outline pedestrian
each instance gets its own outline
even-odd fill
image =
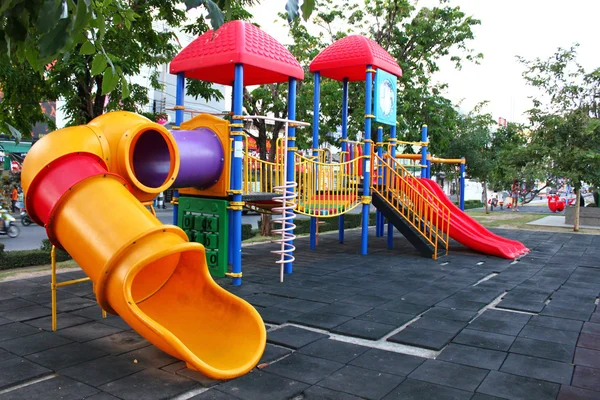
[[[513,212],[518,211],[518,203],[520,190],[520,186],[519,181],[515,179],[513,183],[511,188],[512,206],[512,210]]]
[[[18,186],[14,186],[11,195],[12,211],[13,213],[17,212],[17,208],[16,205],[18,198],[19,193],[17,187]]]

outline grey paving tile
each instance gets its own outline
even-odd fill
[[[579,334],[573,331],[567,331],[552,329],[544,327],[536,326],[525,326],[519,334],[520,337],[524,337],[526,338],[565,344],[575,345],[577,342]]]
[[[107,356],[68,368],[62,370],[61,374],[68,376],[76,380],[87,384],[91,386],[98,387],[106,383],[116,380],[143,370],[146,367],[128,360],[111,356]]]
[[[3,394],[2,395],[2,400],[43,399],[55,399],[68,400],[89,399],[93,395],[100,391],[85,384],[64,376],[58,376],[53,378],[34,383]]]
[[[567,319],[545,316],[540,315],[536,315],[531,317],[528,325],[533,325],[540,326],[553,329],[569,331],[580,332],[584,322]]]
[[[404,344],[435,350],[439,350],[452,340],[455,334],[445,332],[416,328],[409,326],[388,338],[387,341]]]
[[[515,340],[515,336],[502,335],[489,332],[467,329],[463,329],[453,340],[453,342],[466,345],[501,351],[507,351]]]
[[[600,350],[600,336],[598,335],[594,335],[583,333],[581,333],[577,344],[578,347],[582,347],[594,350]]]
[[[17,355],[22,356],[38,352],[71,343],[71,341],[67,339],[49,332],[42,332],[35,334],[0,342],[0,348],[7,350]]]
[[[445,400],[469,400],[473,394],[472,392],[460,390],[423,381],[410,379],[407,379],[394,389],[383,400],[422,400],[426,399]]]
[[[406,314],[380,309],[373,309],[357,317],[354,319],[373,322],[390,325],[393,325],[397,327],[402,325],[408,322],[414,318],[414,316],[410,314]]]
[[[369,350],[370,348],[351,343],[328,339],[321,339],[299,349],[298,353],[321,358],[346,364],[347,363]]]
[[[114,334],[121,331],[121,329],[115,328],[95,321],[58,330],[57,329],[56,334],[71,340],[79,342],[85,342],[102,337]]]
[[[471,311],[478,311],[486,307],[487,303],[465,300],[463,299],[450,297],[436,304],[436,306]]]
[[[116,355],[124,353],[147,346],[150,344],[149,342],[134,331],[124,331],[86,342],[86,345],[99,349],[108,353]]]
[[[172,398],[199,386],[197,382],[157,369],[150,368],[100,386],[100,389],[124,400],[132,400],[147,399],[147,400]]]
[[[319,312],[326,312],[332,314],[350,317],[356,317],[363,314],[368,311],[372,309],[372,307],[353,304],[337,302],[333,303],[318,309]]]
[[[498,370],[504,361],[508,353],[476,347],[461,345],[462,344],[450,343],[436,359],[449,362],[480,368],[494,370]]]
[[[380,372],[348,365],[318,383],[318,386],[324,387],[335,391],[339,391],[368,399],[377,400],[381,399],[390,392],[404,380],[402,376],[387,374]]]
[[[251,400],[262,400],[266,399],[281,400],[287,400],[293,398],[303,392],[309,385],[262,371],[253,371],[237,379],[229,381],[218,386],[217,390],[221,391],[239,398],[242,395],[244,399]]]
[[[474,391],[488,374],[488,370],[461,365],[442,361],[428,359],[425,362],[409,375],[410,378],[451,387],[462,390],[469,391]]]
[[[80,325],[86,323],[91,322],[91,320],[87,318],[68,313],[58,313],[57,316],[57,329],[62,329],[77,325]],[[48,331],[52,331],[52,320],[50,316],[40,318],[26,321],[25,324]]]
[[[423,313],[431,307],[427,305],[414,304],[401,299],[397,299],[388,302],[377,307],[379,309],[411,315],[415,316]]]
[[[0,349],[0,362],[5,361],[9,359],[17,357],[18,356],[14,354]]]
[[[570,364],[517,354],[509,354],[500,371],[517,375],[568,385],[571,381],[573,370],[573,366]]]
[[[553,400],[557,397],[560,385],[558,384],[534,379],[495,371],[491,371],[481,384],[477,389],[478,392],[511,400]]]
[[[179,360],[165,353],[153,345],[152,345],[137,349],[136,349],[120,355],[117,358],[125,360],[128,362],[135,363],[145,368],[151,367],[156,368],[160,368],[174,363]]]
[[[521,337],[517,337],[510,349],[510,353],[515,353],[564,362],[568,363],[572,362],[575,351],[575,345],[565,344],[529,339]]]
[[[271,331],[267,333],[267,341],[274,344],[280,345],[294,349],[298,349],[320,339],[327,338],[328,335],[323,334],[292,326],[287,326],[285,327]]]
[[[286,310],[273,306],[263,308],[257,308],[257,310],[261,316],[264,322],[271,323],[279,325],[288,322],[289,320],[302,314],[301,312],[295,311]]]
[[[344,366],[344,364],[320,358],[309,356],[303,354],[295,353],[284,359],[271,364],[264,369],[264,371],[301,382],[313,385],[330,375]]]
[[[333,314],[328,313],[317,310],[317,311],[305,313],[293,318],[290,318],[290,322],[300,324],[306,326],[319,328],[329,330],[346,322],[352,319],[351,317]]]
[[[0,312],[8,311],[26,307],[34,306],[35,303],[21,298],[15,297],[8,299],[4,300],[0,300]]]
[[[487,310],[469,324],[469,329],[473,329],[500,334],[515,336],[520,332],[527,323],[531,317],[530,315],[498,310]]]
[[[326,305],[326,303],[323,303],[305,300],[299,299],[281,299],[281,301],[273,305],[274,306],[288,310],[301,312],[304,313],[308,313],[316,310]]]
[[[410,324],[411,327],[419,329],[424,329],[436,331],[444,332],[452,334],[456,334],[466,326],[467,326],[467,323],[463,321],[455,321],[441,318],[431,317],[426,314],[414,322]]]
[[[51,370],[29,361],[22,358],[13,358],[0,362],[0,390],[26,382],[31,380],[49,375],[53,373]]]
[[[361,398],[345,393],[337,391],[330,390],[322,387],[316,386],[312,386],[305,390],[301,395],[303,400],[361,400]]]
[[[565,308],[554,305],[551,303],[542,310],[541,315],[547,316],[551,316],[560,318],[571,319],[581,321],[587,321],[590,317],[593,311],[589,310],[573,308]]]
[[[375,295],[370,295],[358,294],[345,298],[341,299],[340,302],[365,306],[372,307],[376,307],[384,304],[389,302],[389,299]]]
[[[47,316],[51,314],[51,309],[38,305],[31,305],[33,306],[24,307],[0,312],[0,317],[6,319],[17,322],[20,322]]]
[[[369,369],[395,375],[406,376],[413,371],[426,360],[423,358],[384,350],[376,349],[370,349],[365,353],[351,361],[348,363],[362,368]]]
[[[103,392],[99,391],[98,393],[86,398],[86,400],[119,400],[119,399],[105,392]]]
[[[105,356],[107,353],[89,346],[75,342],[62,346],[25,356],[25,358],[36,363],[54,370],[58,370],[79,364]]]
[[[258,363],[259,367],[262,364],[269,363],[282,358],[292,353],[291,349],[267,343],[265,347],[265,350],[261,358]]]
[[[238,400],[239,398],[230,395],[219,391],[216,389],[212,389],[205,392],[199,394],[190,398],[189,400]]]
[[[585,322],[584,324],[581,332],[584,333],[595,335],[600,335],[600,325],[599,323]]]
[[[332,329],[331,332],[361,338],[372,340],[378,340],[396,328],[396,326],[371,322],[367,322],[355,319],[342,324]]]
[[[447,319],[457,321],[469,322],[471,320],[477,315],[477,311],[471,311],[454,309],[442,307],[434,307],[427,311],[425,315],[430,317]]]
[[[24,323],[16,322],[10,324],[0,325],[0,340],[8,340],[38,333],[40,333],[40,329],[31,326]]]

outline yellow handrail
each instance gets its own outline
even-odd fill
[[[449,208],[442,202],[406,169],[396,162],[390,164],[375,154],[371,168],[372,178],[371,188],[373,192],[378,194],[391,206],[433,246],[434,250],[433,259],[437,258],[439,253],[438,249],[440,245],[444,247],[447,255],[449,242],[450,212]],[[377,176],[377,171],[382,171],[381,176]]]
[[[347,213],[361,204],[361,196],[362,190],[359,186],[361,174],[359,174],[359,165],[364,162],[364,156],[346,162],[334,163],[325,163],[317,161],[311,158],[296,154],[296,178],[298,195],[296,213],[320,218],[333,217]]]

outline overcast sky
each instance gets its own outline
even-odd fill
[[[501,117],[518,122],[526,122],[525,111],[532,105],[528,97],[533,93],[522,78],[523,67],[517,62],[515,56],[520,55],[529,59],[537,57],[546,58],[553,54],[558,47],[568,47],[576,42],[580,43],[578,60],[588,71],[600,67],[600,47],[597,34],[600,11],[600,0],[574,0],[568,1],[546,0],[451,0],[449,5],[458,6],[469,15],[481,20],[481,25],[475,28],[475,38],[469,45],[477,51],[484,54],[484,58],[479,65],[466,64],[462,70],[455,70],[449,61],[441,62],[442,70],[434,78],[450,85],[446,96],[456,102],[462,101],[461,109],[468,111],[480,101],[490,100],[489,110],[496,118]],[[284,43],[288,42],[286,28],[280,23],[273,23],[279,12],[284,10],[286,0],[263,0],[252,11],[255,19],[265,31]],[[420,0],[419,6],[438,4],[436,0]]]

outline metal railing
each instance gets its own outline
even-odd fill
[[[394,161],[390,163],[375,154],[371,167],[372,179],[371,188],[373,192],[379,194],[382,198],[432,245],[434,249],[434,260],[438,257],[440,248],[445,249],[445,255],[448,251],[450,220],[450,209],[443,203],[404,167]]]
[[[358,164],[363,162],[364,157],[359,157],[349,161],[337,163],[325,163],[317,161],[312,158],[296,154],[296,176],[298,199],[296,213],[316,217],[333,217],[345,214],[361,204],[361,195],[360,178]]]

